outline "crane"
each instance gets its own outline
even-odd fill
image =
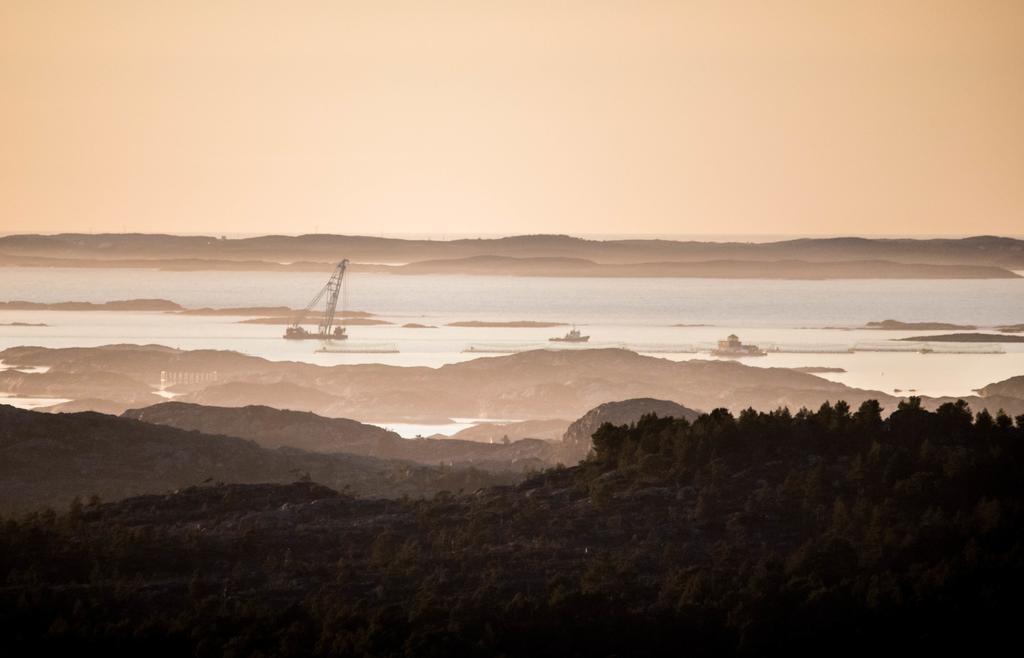
[[[348,338],[345,328],[341,326],[334,326],[337,304],[349,259],[343,259],[338,264],[327,282],[301,312],[297,313],[292,323],[287,329],[283,337],[287,339],[300,339],[343,340]],[[311,333],[301,326],[306,317],[322,300],[324,304],[323,317],[318,326],[317,334]]]

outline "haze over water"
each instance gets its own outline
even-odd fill
[[[590,347],[622,347],[671,359],[709,359],[706,349],[732,331],[746,342],[812,354],[785,352],[741,360],[747,365],[789,367],[815,366],[843,368],[846,372],[821,375],[860,388],[936,395],[969,395],[973,389],[1024,372],[1024,345],[1002,344],[1003,354],[933,354],[879,352],[835,353],[855,345],[882,344],[906,336],[948,332],[862,330],[864,323],[891,318],[916,322],[930,321],[977,325],[981,328],[1023,322],[1024,279],[960,280],[831,280],[823,281],[648,278],[627,279],[470,276],[404,276],[353,272],[347,284],[347,309],[371,312],[394,325],[350,327],[346,349],[387,345],[399,349],[397,354],[352,353],[316,354],[316,341],[282,341],[283,326],[240,323],[241,317],[128,312],[0,311],[0,323],[40,322],[48,327],[0,327],[0,349],[17,345],[84,346],[117,343],[155,343],[188,349],[208,348],[239,351],[275,360],[298,360],[322,364],[369,363],[438,366],[481,356],[463,351],[469,347],[515,350],[550,346],[546,338],[564,333],[562,327],[533,329],[445,327],[450,322],[530,320],[578,324],[591,337]],[[164,298],[188,307],[277,306],[302,307],[323,283],[323,272],[171,272],[121,269],[5,268],[0,271],[0,299],[45,302],[78,301],[100,302],[137,298]],[[434,325],[433,329],[402,329],[406,322]]]

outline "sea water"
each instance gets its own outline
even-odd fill
[[[672,360],[709,359],[711,345],[733,332],[746,343],[781,346],[786,351],[741,360],[755,367],[834,367],[846,371],[819,375],[858,388],[929,395],[965,395],[989,383],[1024,373],[1024,344],[978,345],[935,343],[936,353],[843,351],[867,343],[909,346],[897,338],[950,332],[864,330],[859,327],[872,320],[935,321],[990,327],[1024,322],[1024,279],[974,280],[837,280],[815,281],[652,278],[567,278],[440,275],[410,276],[353,272],[347,277],[346,308],[370,312],[393,325],[349,327],[345,353],[318,352],[318,341],[283,341],[283,326],[240,323],[245,318],[230,316],[196,316],[154,312],[0,311],[0,325],[12,322],[47,323],[46,327],[0,327],[0,348],[21,345],[56,347],[154,343],[184,349],[233,350],[270,359],[304,361],[324,365],[366,363],[437,367],[482,356],[465,350],[478,344],[511,350],[562,347],[547,340],[569,328],[473,328],[445,326],[452,322],[474,320],[501,321],[526,320],[573,323],[592,339],[585,347],[621,347]],[[0,300],[101,302],[135,298],[164,298],[188,307],[275,306],[303,307],[323,284],[327,274],[304,272],[171,272],[143,269],[0,268]],[[359,345],[395,345],[398,354],[359,353]],[[1000,354],[947,354],[961,346],[966,350],[1001,348]],[[433,325],[430,329],[402,328],[408,322]]]

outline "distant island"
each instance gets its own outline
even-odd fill
[[[445,326],[453,327],[476,328],[551,328],[565,326],[569,323],[559,322],[527,321],[459,321],[450,323]]]
[[[403,275],[435,275],[442,274],[508,276],[649,278],[802,279],[987,279],[1020,278],[1018,274],[1000,267],[973,265],[946,265],[902,263],[878,260],[827,262],[796,260],[763,261],[759,260],[717,260],[686,262],[644,262],[621,264],[608,264],[580,258],[542,257],[519,258],[487,255],[457,259],[421,261],[398,266],[377,265],[361,267],[366,270]]]
[[[128,258],[110,259],[21,256],[0,253],[0,267],[48,267],[101,269],[112,268],[145,269],[167,271],[330,271],[335,266],[332,262],[301,262],[281,263],[259,260],[155,258],[156,259],[140,259]]]
[[[848,278],[1016,278],[1015,270],[1024,270],[1024,240],[987,236],[953,239],[870,239],[857,237],[801,239],[762,243],[659,240],[592,240],[563,235],[527,235],[493,239],[419,240],[338,235],[265,236],[231,239],[202,236],[99,234],[61,234],[57,235],[12,235],[0,237],[0,266],[44,267],[143,268],[176,271],[224,270],[245,271],[330,271],[341,256],[351,259],[354,270],[414,274],[483,274],[522,276],[701,277],[819,279]]]
[[[0,310],[47,310],[70,311],[182,311],[183,307],[173,302],[163,299],[132,299],[106,302],[102,303],[82,302],[71,302],[45,303],[16,300],[14,301],[0,302]]]
[[[968,331],[977,329],[977,327],[972,325],[961,325],[949,323],[937,322],[905,322],[891,319],[887,319],[882,321],[876,321],[868,322],[864,328],[869,329],[892,330],[964,330]]]
[[[214,308],[208,307],[189,309],[185,309],[179,312],[183,315],[214,316],[262,315],[287,314],[295,312],[292,308],[283,306],[261,307],[240,307]]]
[[[233,307],[219,308],[204,307],[200,308],[187,308],[175,302],[164,299],[132,299],[128,300],[117,300],[99,303],[78,301],[70,301],[51,303],[20,301],[0,301],[0,310],[37,311],[157,311],[184,315],[207,316],[262,316],[246,322],[261,324],[279,324],[286,319],[289,324],[300,310],[282,306]],[[375,314],[364,311],[346,310],[336,312],[336,317],[350,319],[350,324],[392,324],[387,322],[372,319]],[[313,312],[306,315],[309,320],[319,319],[323,313]],[[15,326],[46,326],[21,323]]]
[[[238,307],[212,308],[208,307],[182,310],[178,313],[184,315],[215,316],[263,316],[286,315],[300,313],[299,309],[282,306],[272,307]],[[372,318],[374,314],[363,311],[344,311],[340,310],[336,312],[336,317],[357,318]]]
[[[979,333],[955,333],[932,336],[917,336],[898,339],[904,341],[933,342],[960,342],[983,343],[1024,343],[1024,336],[1019,336]]]

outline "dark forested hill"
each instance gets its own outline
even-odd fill
[[[567,464],[574,464],[587,456],[592,446],[592,436],[602,424],[608,423],[615,425],[630,425],[645,415],[654,414],[663,417],[672,417],[681,418],[691,421],[699,416],[698,412],[671,401],[648,398],[631,399],[604,403],[592,409],[571,424],[564,434],[561,449],[562,463]]]
[[[1015,646],[1024,582],[1024,419],[971,413],[965,404],[949,403],[930,413],[913,397],[884,420],[877,404],[867,400],[853,413],[843,402],[800,413],[715,410],[692,421],[646,416],[632,426],[602,425],[594,435],[595,456],[577,467],[551,470],[516,486],[423,500],[360,500],[311,483],[206,487],[100,505],[72,505],[65,514],[40,513],[3,522],[0,542],[0,625],[6,648],[15,652],[102,651],[107,655],[461,656],[706,655],[980,655]]]
[[[0,513],[39,509],[48,505],[64,507],[74,498],[95,495],[108,501],[145,493],[160,493],[204,482],[254,483],[261,482],[292,482],[305,476],[340,490],[344,489],[366,496],[424,495],[443,490],[473,489],[488,484],[516,481],[517,477],[485,474],[471,468],[454,469],[348,454],[318,454],[289,448],[269,449],[242,438],[190,431],[89,412],[66,414],[54,414],[26,411],[0,404]]]

